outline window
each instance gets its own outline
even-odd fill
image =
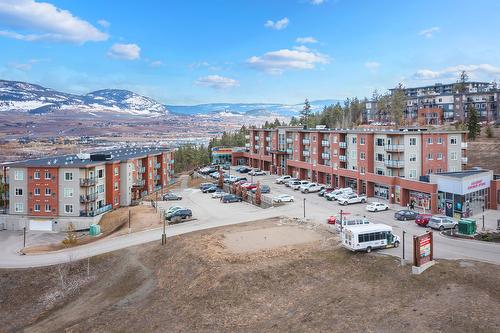
[[[149,162],[149,165],[151,168],[152,164],[152,160],[147,161]]]
[[[73,197],[73,189],[71,188],[64,188],[64,196],[65,198],[69,198]]]
[[[385,175],[385,171],[384,170],[380,168],[376,168],[376,174],[381,175]]]
[[[50,196],[51,194],[51,189],[49,188],[45,188],[45,196]]]
[[[376,145],[379,146],[384,146],[385,144],[385,139],[378,138],[376,141]]]
[[[380,154],[376,154],[376,161],[384,161],[384,155],[379,153]]]
[[[457,153],[455,152],[451,152],[451,155],[450,159],[453,160],[457,160]]]
[[[51,208],[50,204],[45,204],[45,212],[51,212]]]
[[[18,196],[22,196],[23,194],[23,189],[21,188],[16,188],[15,191],[15,195]]]
[[[437,153],[437,160],[442,160],[443,156],[443,154],[441,153]]]
[[[36,196],[40,196],[41,193],[40,188],[34,188],[34,195]]]
[[[428,137],[427,139],[427,143],[429,144],[433,144],[433,140],[432,137]]]
[[[361,174],[365,174],[365,167],[360,167],[360,172]]]
[[[19,213],[24,211],[24,204],[22,203],[16,203],[15,206],[15,212]]]
[[[118,184],[118,182],[114,182],[114,189],[115,191],[119,189]]]
[[[413,137],[409,139],[410,146],[416,146],[417,139]]]
[[[411,162],[415,162],[416,160],[416,154],[412,153],[414,154],[410,154],[410,160]]]
[[[40,212],[40,204],[34,204],[34,211],[36,212]]]
[[[45,180],[50,180],[51,178],[51,173],[47,171],[45,173]]]
[[[416,178],[417,173],[416,169],[411,169],[413,170],[410,170],[409,174],[409,178],[414,179]]]
[[[104,184],[99,184],[101,185],[98,185],[97,189],[97,193],[104,193]]]
[[[433,173],[433,169],[428,169],[427,174],[432,174]]]
[[[437,173],[441,173],[442,171],[441,167],[440,169],[439,167],[436,171]]]
[[[98,171],[98,178],[103,178],[104,176],[104,171],[105,170],[101,169],[99,170]]]
[[[16,170],[15,173],[15,180],[22,181],[24,180],[24,172],[21,170]]]
[[[442,138],[440,135],[437,140],[438,145],[439,144],[442,144],[443,142]]]
[[[152,179],[152,172],[149,172],[149,178]]]
[[[352,138],[352,143],[355,144],[357,143],[357,138],[355,137]]]
[[[313,138],[313,142],[316,142],[316,136],[314,135],[311,137]]]
[[[115,167],[114,170],[114,175],[117,176],[118,176],[119,172],[118,167]]]
[[[35,172],[34,173],[34,179],[39,180],[40,178],[40,173],[41,172],[37,171]]]
[[[427,155],[427,159],[429,160],[433,160],[433,154],[432,153],[428,153]]]
[[[65,181],[72,181],[73,179],[73,173],[71,172],[65,172]]]
[[[365,137],[363,136],[361,137],[360,138],[360,145],[365,145]]]
[[[65,213],[72,213],[73,211],[73,205],[69,204],[66,204],[64,207]]]
[[[360,160],[365,160],[366,155],[365,152],[360,152]]]
[[[456,145],[457,143],[457,137],[453,136],[451,136],[450,139],[450,144],[452,145]]]

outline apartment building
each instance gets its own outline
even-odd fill
[[[428,113],[440,114],[443,121],[450,122],[455,120],[464,121],[467,117],[467,107],[472,104],[478,112],[481,120],[490,121],[495,121],[499,119],[500,97],[500,91],[495,84],[484,82],[467,82],[464,93],[459,93],[456,89],[455,84],[445,84],[437,83],[433,85],[408,88],[404,90],[407,98],[406,102],[405,119],[414,121],[418,118],[419,110],[424,109],[429,109]],[[376,102],[372,101],[368,101],[365,106],[366,107],[364,118],[367,121],[387,121],[386,115],[379,115]],[[434,119],[432,122],[436,123],[440,119]],[[395,89],[390,89],[391,94]],[[437,108],[442,111],[436,111]]]
[[[173,173],[173,156],[170,150],[146,148],[122,148],[89,154],[82,154],[58,156],[15,162],[4,166],[4,182],[8,187],[8,200],[5,201],[0,220],[7,228],[16,230],[25,227],[29,230],[65,230],[70,222],[78,229],[87,228],[90,224],[98,222],[103,214],[119,207],[127,206],[146,195],[166,188]]]
[[[327,184],[336,187],[351,187],[361,193],[365,193],[370,197],[376,197],[404,205],[412,201],[429,210],[437,211],[437,186],[424,180],[431,174],[462,171],[467,162],[467,144],[465,131],[430,130],[421,128],[390,130],[366,129],[328,129],[324,128],[306,129],[299,127],[280,127],[276,129],[251,129],[248,136],[247,152],[235,153],[233,160],[244,158],[251,167],[259,168],[278,175],[288,174],[300,178]]]

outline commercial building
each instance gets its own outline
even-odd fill
[[[70,222],[78,229],[88,228],[90,224],[99,222],[103,214],[116,208],[130,205],[135,201],[149,194],[166,188],[173,173],[173,156],[170,150],[146,148],[122,148],[95,153],[58,156],[9,163],[3,167],[4,173],[3,182],[8,186],[8,196],[5,201],[0,220],[4,227],[15,230],[25,227],[29,230],[66,230]]]
[[[442,115],[434,111],[428,111],[427,113],[435,113],[446,122],[457,121],[464,121],[467,117],[467,109],[469,105],[473,105],[477,111],[481,120],[486,121],[495,121],[499,119],[500,99],[500,89],[494,84],[486,82],[468,82],[465,87],[465,92],[458,92],[455,83],[449,84],[445,84],[437,83],[433,85],[408,88],[404,89],[406,99],[405,120],[417,121],[420,109],[440,109]],[[371,121],[388,121],[387,114],[380,114],[377,109],[377,105],[376,101],[368,101],[365,106],[364,120],[368,122]],[[437,118],[430,120],[431,124],[437,120]],[[392,94],[394,89],[389,90]]]
[[[234,152],[241,152],[245,150],[245,148],[239,147],[214,147],[211,151],[212,158],[211,159],[213,164],[224,164],[228,163],[232,164],[232,157]]]
[[[462,171],[467,163],[466,131],[453,131],[403,128],[394,130],[358,129],[328,129],[324,128],[306,129],[299,127],[279,127],[275,129],[250,129],[248,137],[247,152],[233,153],[233,159],[245,158],[247,165],[265,170],[278,175],[288,174],[296,177],[330,185],[334,187],[350,187],[370,197],[375,197],[405,206],[413,201],[419,206],[435,213],[438,209],[438,184],[426,181],[427,176],[437,173]],[[490,206],[496,208],[496,201]]]

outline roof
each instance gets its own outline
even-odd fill
[[[8,167],[59,167],[76,168],[93,166],[116,162],[126,161],[131,159],[147,157],[149,155],[157,155],[169,151],[168,149],[144,147],[137,148],[119,148],[83,154],[74,154],[53,156],[37,159],[32,159],[4,164]],[[110,159],[96,160],[91,160],[90,155],[110,155]]]
[[[467,170],[454,172],[450,172],[436,173],[435,176],[444,176],[456,178],[463,178],[482,173],[491,172],[488,170],[478,169],[474,169],[472,170]]]
[[[369,232],[374,231],[372,232],[381,231],[392,231],[392,227],[384,224],[361,224],[357,225],[348,225],[343,228],[346,229],[354,231],[359,233],[360,232]]]
[[[323,133],[365,133],[401,135],[433,134],[441,133],[448,134],[464,134],[468,132],[464,130],[456,130],[434,129],[422,127],[413,127],[393,129],[371,128],[354,128],[350,129],[342,128],[329,128],[323,129],[309,128],[305,129],[301,127],[281,127],[279,128],[291,132],[307,132],[314,133],[318,132]],[[262,129],[250,129],[250,131],[259,131]]]

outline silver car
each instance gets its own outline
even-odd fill
[[[457,222],[450,217],[442,215],[437,215],[432,217],[427,225],[427,226],[431,228],[440,230],[441,231],[445,229],[451,229],[455,228],[458,224],[458,222]]]

